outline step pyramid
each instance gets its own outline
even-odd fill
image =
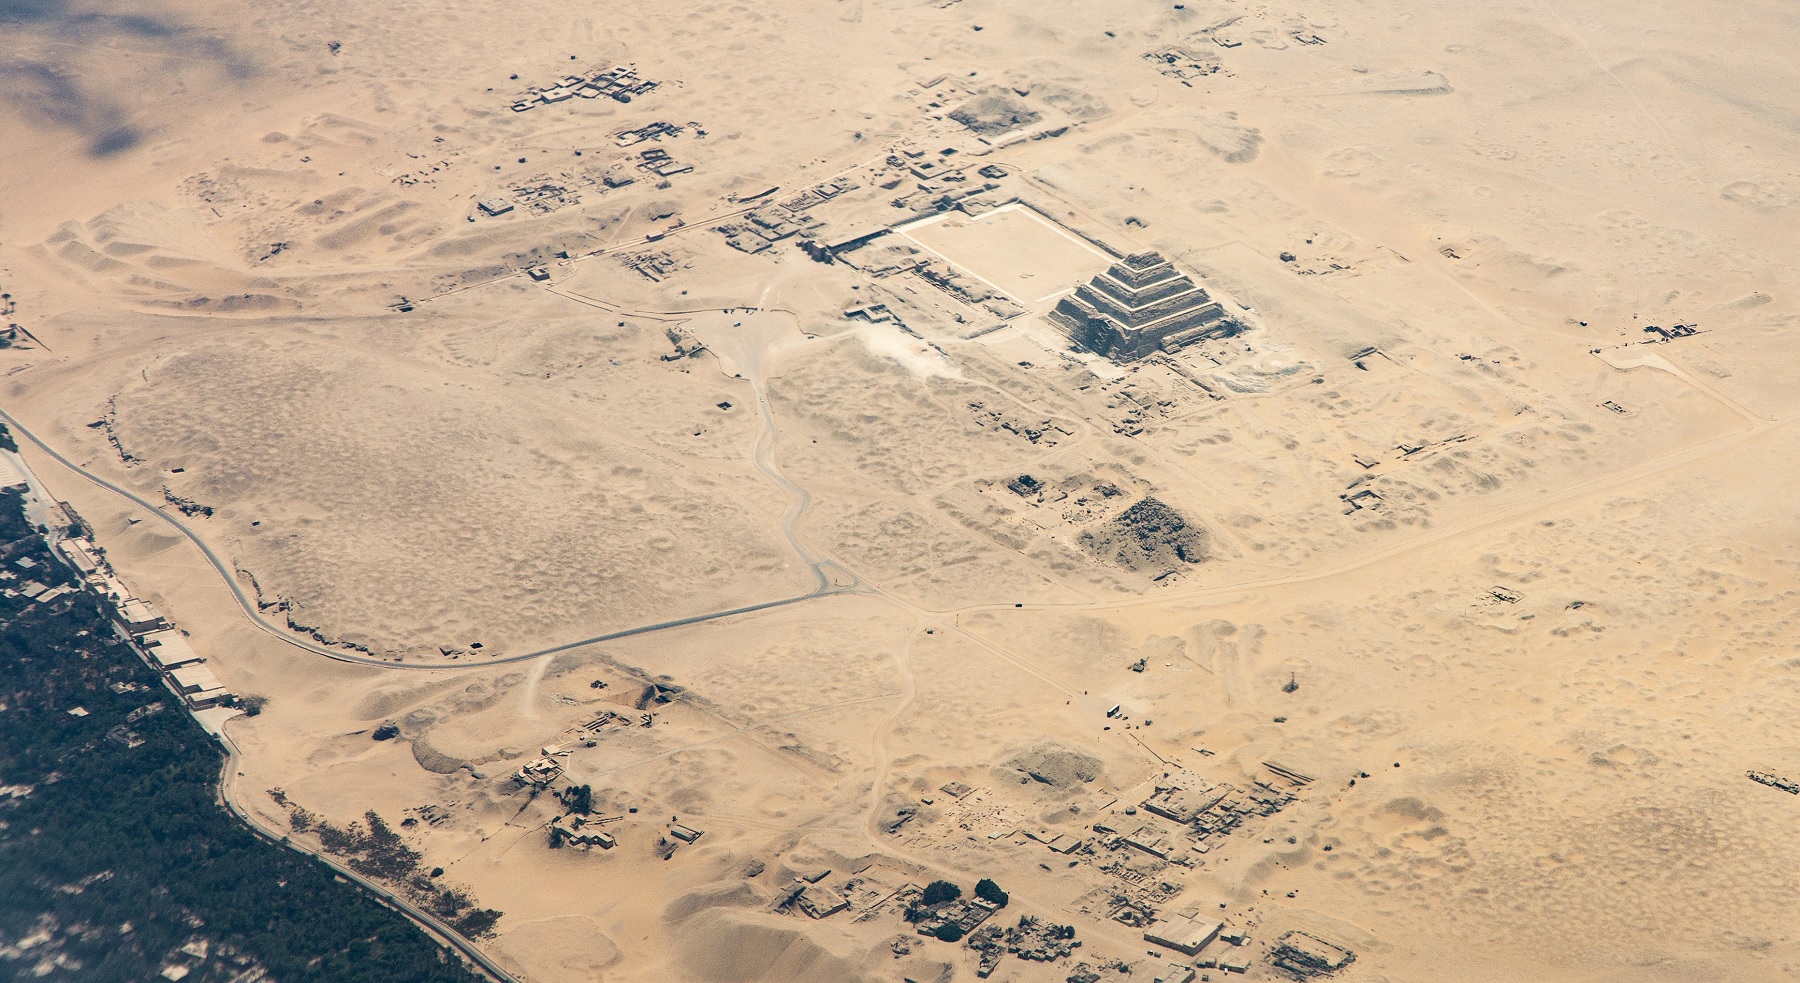
[[[1200,339],[1233,335],[1244,329],[1242,324],[1227,316],[1219,303],[1211,299],[1207,292],[1156,251],[1128,255],[1060,301],[1050,314],[1051,320],[1067,330],[1074,344],[1120,362],[1134,361],[1159,350],[1171,351]]]

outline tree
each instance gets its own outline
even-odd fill
[[[975,896],[991,903],[998,907],[1003,908],[1009,903],[1009,895],[992,880],[984,878],[979,881],[975,887],[974,892]]]
[[[471,938],[481,938],[491,934],[495,925],[503,913],[493,909],[476,909],[451,922],[452,927],[465,936]]]
[[[927,906],[941,905],[960,898],[962,893],[958,886],[950,882],[942,880],[931,881],[925,888],[922,897],[923,904]]]
[[[577,786],[571,786],[562,793],[561,798],[565,805],[571,812],[583,815],[589,815],[592,811],[592,791],[591,786],[584,784]]]
[[[937,928],[934,933],[935,937],[943,941],[953,943],[960,941],[964,936],[964,931],[957,923],[947,922]]]
[[[64,933],[57,942],[61,953],[90,967],[97,979],[152,979],[163,965],[163,955],[192,939],[195,924],[284,983],[479,983],[479,978],[395,912],[321,862],[268,840],[221,807],[217,789],[224,757],[215,739],[172,705],[159,714],[141,712],[169,698],[149,691],[161,681],[128,647],[118,643],[96,596],[84,591],[52,606],[0,597],[0,694],[12,709],[0,715],[0,775],[35,788],[33,795],[9,801],[4,816],[12,832],[0,831],[0,937],[21,937],[46,918],[64,925],[132,923],[131,940],[122,944],[114,933]],[[367,858],[402,863],[409,854],[397,833],[375,815],[331,832]],[[57,567],[47,544],[16,542],[30,533],[18,495],[0,490],[0,543],[9,543],[9,562],[26,552],[49,571]],[[466,931],[492,933],[498,913],[464,904],[457,913]],[[329,825],[295,806],[290,819],[296,829]],[[113,727],[136,736],[135,744],[104,738]],[[79,719],[63,711],[78,703],[90,712]],[[136,683],[138,691],[113,692],[116,682]],[[87,885],[76,894],[57,889],[72,882]]]

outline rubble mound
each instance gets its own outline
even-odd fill
[[[833,952],[775,917],[712,907],[685,918],[675,948],[690,977],[709,983],[864,983],[870,978],[857,970],[851,955]]]
[[[682,921],[701,912],[715,909],[750,908],[763,904],[765,900],[748,882],[739,882],[711,885],[679,895],[670,901],[664,908],[663,915],[664,920],[672,923]]]
[[[1004,91],[995,89],[974,97],[949,114],[951,118],[979,135],[990,136],[1035,123],[1042,119],[1041,115]]]
[[[1069,788],[1094,781],[1100,773],[1102,764],[1099,759],[1055,742],[1041,742],[1014,755],[999,765],[996,770],[1060,789]]]
[[[1096,556],[1134,571],[1150,572],[1160,575],[1179,569],[1181,565],[1202,563],[1209,558],[1210,538],[1205,529],[1190,524],[1180,513],[1154,497],[1146,497],[1096,529],[1083,533],[1080,544]]]
[[[1246,163],[1257,158],[1263,137],[1258,129],[1245,126],[1228,117],[1218,116],[1201,116],[1193,121],[1192,131],[1202,144],[1227,163]]]

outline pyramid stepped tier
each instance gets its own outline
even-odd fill
[[[1229,336],[1244,330],[1205,291],[1156,252],[1131,255],[1079,287],[1071,296],[1064,298],[1048,316],[1068,331],[1072,340],[1081,347],[1117,361],[1133,361],[1159,350],[1171,350],[1205,338]]]

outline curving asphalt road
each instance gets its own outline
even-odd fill
[[[239,583],[235,573],[199,535],[160,506],[89,471],[62,455],[6,412],[0,409],[0,421],[63,467],[102,488],[119,495],[164,520],[199,550],[232,593],[239,607],[257,628],[285,643],[335,661],[398,670],[429,671],[463,670],[524,662],[596,644],[791,605],[816,598],[859,590],[858,585],[836,586],[825,568],[834,564],[817,558],[799,542],[795,531],[796,521],[810,499],[805,491],[779,473],[767,458],[774,445],[773,421],[764,400],[765,432],[757,444],[756,466],[788,492],[791,502],[782,519],[782,529],[797,553],[817,577],[817,587],[805,594],[658,622],[592,636],[517,655],[506,656],[479,662],[401,662],[342,651],[295,636],[291,630],[268,621]]]
[[[154,503],[77,465],[1,409],[0,422],[65,468],[104,489],[113,492],[164,520],[198,549],[232,593],[240,609],[256,627],[287,644],[339,662],[416,671],[461,670],[528,661],[595,644],[790,605],[823,596],[860,590],[855,576],[849,575],[850,584],[838,587],[827,569],[836,565],[807,549],[798,538],[797,522],[811,499],[804,489],[781,474],[772,457],[777,436],[771,409],[759,384],[757,393],[765,426],[752,455],[757,468],[789,494],[789,504],[782,517],[782,529],[796,553],[813,572],[818,585],[805,594],[614,631],[526,653],[475,663],[402,663],[340,651],[295,636],[291,631],[267,621],[218,554],[184,523]],[[340,876],[366,890],[497,983],[522,983],[478,947],[444,922],[385,887],[322,852],[308,849],[239,805],[234,795],[240,751],[233,740],[221,730],[218,735],[227,755],[216,793],[219,803],[261,837],[326,864]]]
[[[441,945],[461,955],[496,983],[522,983],[497,964],[477,946],[442,921],[386,888],[323,853],[312,851],[293,841],[280,831],[263,825],[260,819],[237,805],[230,792],[238,773],[239,748],[221,731],[218,738],[227,752],[216,796],[221,805],[249,827],[256,834],[272,842],[324,863],[340,876],[373,894],[382,902],[416,924]]]

